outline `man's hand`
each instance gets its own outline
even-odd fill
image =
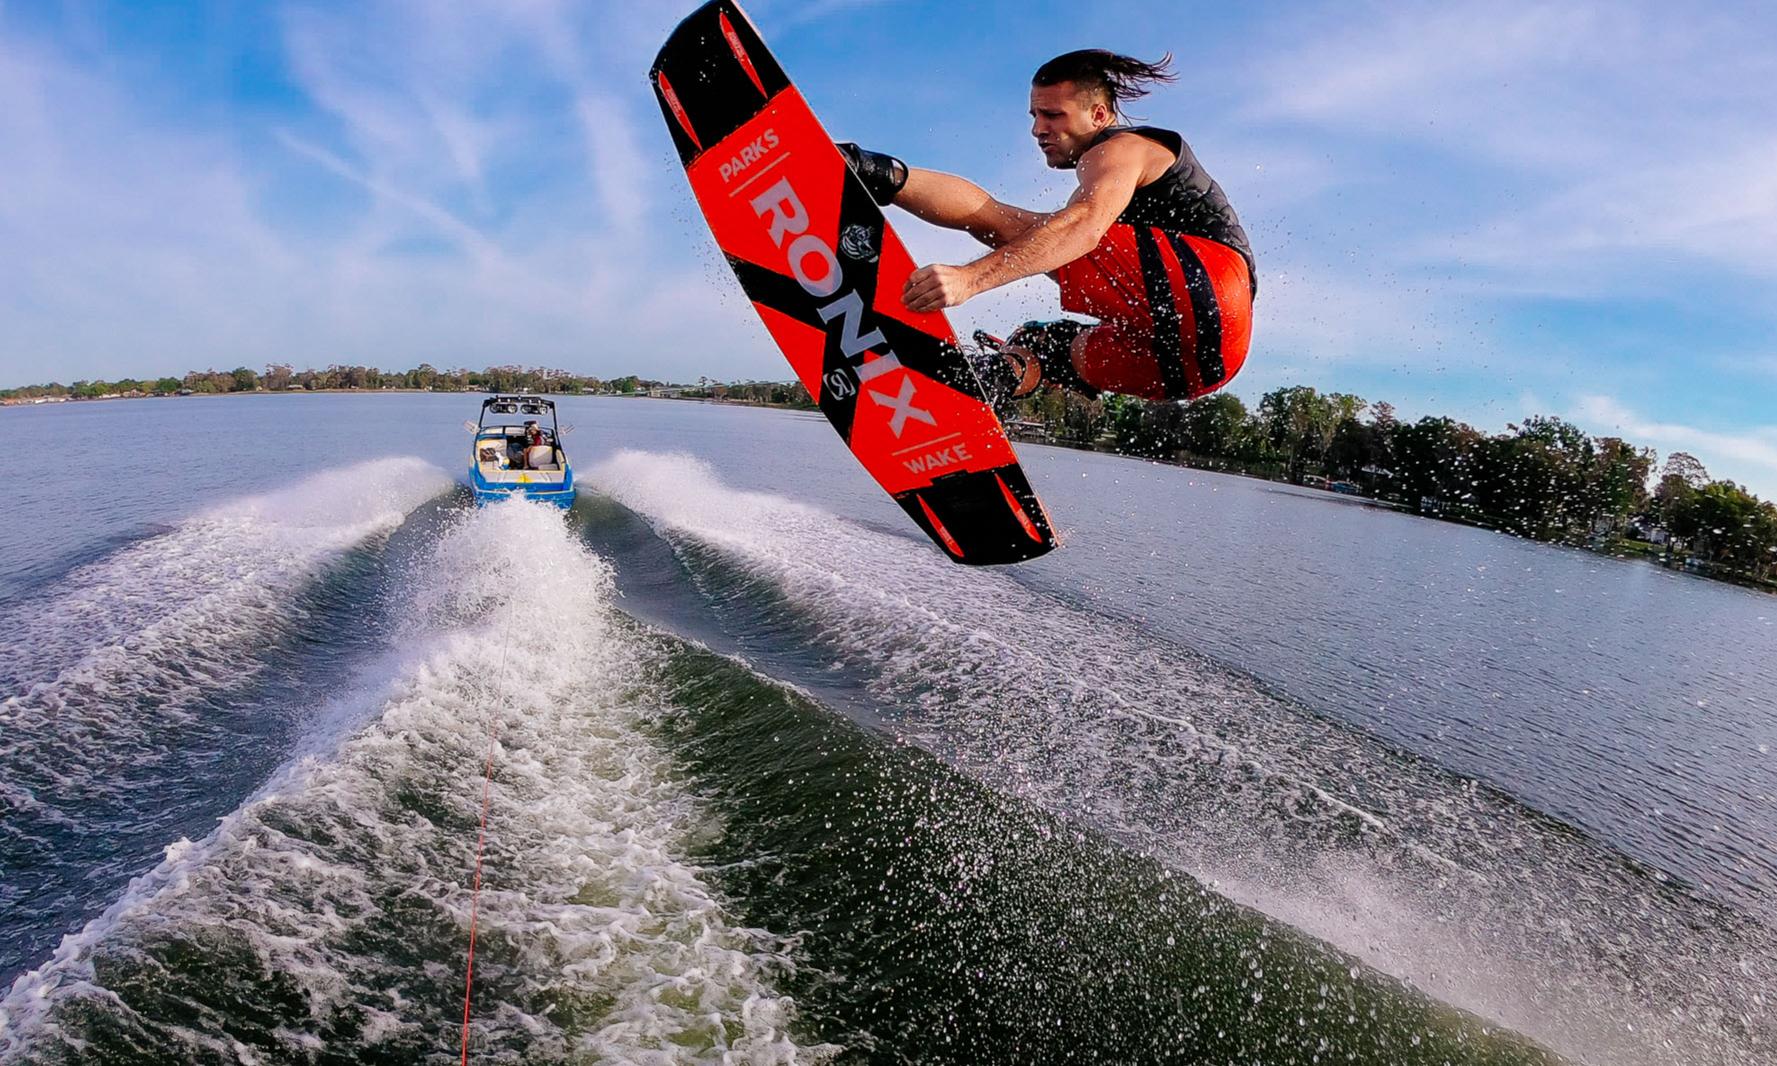
[[[923,313],[960,305],[980,291],[973,267],[933,264],[914,271],[909,277],[903,292],[903,303],[913,311]]]

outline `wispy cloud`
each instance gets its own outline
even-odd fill
[[[450,237],[484,263],[498,258],[498,250],[483,234],[442,207],[420,196],[398,188],[388,180],[361,173],[358,169],[329,150],[310,143],[287,130],[278,130],[277,138],[298,154],[315,162],[329,172],[365,189],[378,199],[404,208],[432,227]]]
[[[1655,251],[1777,282],[1769,247],[1777,232],[1777,46],[1770,14],[1717,8],[1672,19],[1670,9],[1646,4],[1464,4],[1355,11],[1341,29],[1280,51],[1261,65],[1261,87],[1245,114],[1253,122],[1307,126],[1311,135],[1344,137],[1343,153],[1362,159],[1350,178],[1361,185],[1381,166],[1402,166],[1400,151],[1411,148],[1409,168],[1472,193],[1469,210],[1429,189],[1438,213],[1407,210],[1396,215],[1395,251],[1404,257],[1509,271],[1514,289],[1537,283],[1559,297],[1587,287],[1587,278],[1656,292],[1663,283],[1628,255]]]
[[[340,120],[342,141],[365,158],[354,179],[476,250],[477,271],[454,302],[494,312],[505,310],[511,350],[543,354],[570,365],[681,376],[712,364],[712,336],[737,346],[732,365],[739,374],[781,373],[782,363],[762,329],[729,300],[716,302],[698,254],[709,240],[685,219],[664,220],[652,191],[663,179],[680,181],[664,137],[653,161],[637,121],[655,122],[635,56],[615,65],[600,49],[607,37],[636,38],[657,34],[658,12],[593,12],[571,3],[457,4],[447,10],[389,9],[368,33],[356,10],[293,14],[287,26],[300,82]],[[509,188],[499,209],[472,218],[463,197],[474,175],[499,175]],[[428,122],[433,134],[390,133],[390,115],[401,125]],[[476,137],[455,137],[439,117],[449,115]],[[367,222],[366,229],[397,225],[384,217]],[[474,163],[440,168],[440,157]],[[391,53],[399,57],[389,64],[368,61]]]
[[[611,64],[595,50],[606,37],[574,22],[597,18],[601,29],[653,37],[655,16],[589,12],[575,4],[485,4],[434,9],[400,5],[288,9],[281,21],[289,74],[304,104],[253,138],[251,153],[226,125],[180,122],[145,106],[107,67],[0,27],[0,138],[9,148],[0,193],[0,368],[10,381],[169,372],[272,361],[472,364],[505,361],[545,363],[600,373],[782,375],[784,364],[744,302],[725,297],[732,285],[709,271],[701,220],[668,214],[652,193],[664,180],[681,182],[664,136],[654,161],[638,120],[654,123],[638,66]],[[323,212],[292,209],[291,192]]]
[[[258,307],[268,278],[289,275],[295,258],[277,234],[257,217],[253,187],[227,140],[204,131],[167,125],[149,131],[125,89],[26,40],[0,36],[0,143],[7,145],[7,164],[0,171],[0,352],[13,375],[77,377],[106,357],[121,365],[130,357],[158,366],[175,351],[210,348],[202,339],[194,343],[189,323],[200,320],[212,337],[231,348],[257,351],[276,326]]]

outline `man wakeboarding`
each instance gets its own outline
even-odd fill
[[[1029,395],[1046,383],[1092,396],[1107,390],[1153,400],[1187,400],[1211,393],[1229,382],[1244,362],[1250,342],[1256,275],[1248,238],[1221,188],[1205,171],[1180,133],[1124,121],[1122,106],[1147,94],[1154,83],[1175,81],[1170,54],[1154,64],[1096,48],[1066,53],[1043,64],[1033,76],[1030,94],[1031,131],[1050,168],[1077,170],[1079,186],[1062,209],[1047,214],[1002,203],[965,178],[915,167],[849,143],[838,146],[878,203],[896,205],[928,223],[969,233],[994,251],[966,265],[928,264],[909,275],[901,298],[916,313],[958,306],[974,296],[1023,278],[1046,273],[1060,284],[1061,309],[1099,319],[1095,325],[1070,319],[1025,323],[1003,342],[979,332],[976,370],[996,402]]]

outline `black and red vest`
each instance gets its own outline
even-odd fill
[[[1175,161],[1160,177],[1136,189],[1128,206],[1121,213],[1116,221],[1140,227],[1156,226],[1171,232],[1210,239],[1234,249],[1247,261],[1254,294],[1257,290],[1256,263],[1245,231],[1221,187],[1209,176],[1179,132],[1151,126],[1111,126],[1100,132],[1088,146],[1088,150],[1119,134],[1131,133],[1151,140],[1175,154]]]

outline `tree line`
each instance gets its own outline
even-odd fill
[[[632,375],[606,380],[555,369],[506,365],[477,370],[459,369],[442,370],[425,363],[405,371],[385,371],[375,367],[333,364],[323,369],[296,370],[289,364],[268,364],[263,373],[242,366],[231,371],[193,370],[180,377],[106,380],[78,380],[69,385],[54,383],[0,390],[0,400],[47,398],[89,399],[132,396],[157,396],[303,390],[376,390],[391,389],[559,393],[632,393],[663,384]]]
[[[673,386],[677,396],[684,398],[707,399],[725,402],[798,408],[814,408],[816,404],[807,389],[799,382],[760,382],[754,381],[727,383],[715,381],[707,377],[700,377],[696,386]]]
[[[375,390],[474,391],[576,394],[629,394],[666,387],[681,396],[777,406],[814,407],[813,400],[801,382],[719,382],[703,376],[696,384],[674,385],[633,375],[604,379],[553,369],[504,365],[478,370],[440,370],[427,363],[405,371],[385,371],[375,367],[335,365],[322,369],[297,370],[287,364],[270,364],[262,373],[243,366],[230,371],[193,370],[181,377],[76,381],[70,385],[55,383],[0,389],[0,400],[26,400],[38,398],[83,399],[272,391]]]
[[[1777,508],[1730,481],[1712,479],[1700,462],[1686,452],[1672,453],[1654,481],[1658,455],[1614,436],[1593,437],[1561,418],[1534,416],[1495,435],[1447,417],[1427,416],[1411,423],[1397,418],[1392,404],[1298,386],[1272,390],[1252,410],[1238,397],[1220,392],[1189,403],[1156,403],[1112,394],[1094,400],[1052,389],[1021,401],[1011,419],[1060,442],[1105,447],[1127,454],[1328,487],[1391,501],[1413,512],[1483,526],[1538,540],[1614,549],[1646,547],[1646,537],[1664,538],[1666,553],[1724,575],[1768,583],[1777,577]]]
[[[1656,452],[1613,437],[1593,437],[1560,418],[1535,416],[1494,435],[1445,416],[1400,421],[1391,404],[1300,386],[1272,390],[1252,410],[1237,396],[1220,392],[1189,403],[1148,402],[1118,394],[1092,399],[1050,388],[1022,400],[1006,415],[1015,430],[1074,445],[1107,448],[1124,454],[1334,488],[1391,501],[1413,512],[1492,528],[1538,540],[1596,547],[1632,548],[1649,537],[1665,539],[1667,553],[1729,576],[1770,583],[1777,574],[1777,508],[1730,481],[1712,479],[1698,460],[1683,451],[1669,455],[1655,482]],[[287,365],[190,372],[179,378],[80,381],[0,390],[0,400],[347,389],[629,394],[662,387],[685,397],[802,408],[815,406],[799,382],[699,383],[669,386],[633,375],[604,380],[559,370],[515,366],[442,370],[425,363],[406,371],[339,365],[298,371]]]

